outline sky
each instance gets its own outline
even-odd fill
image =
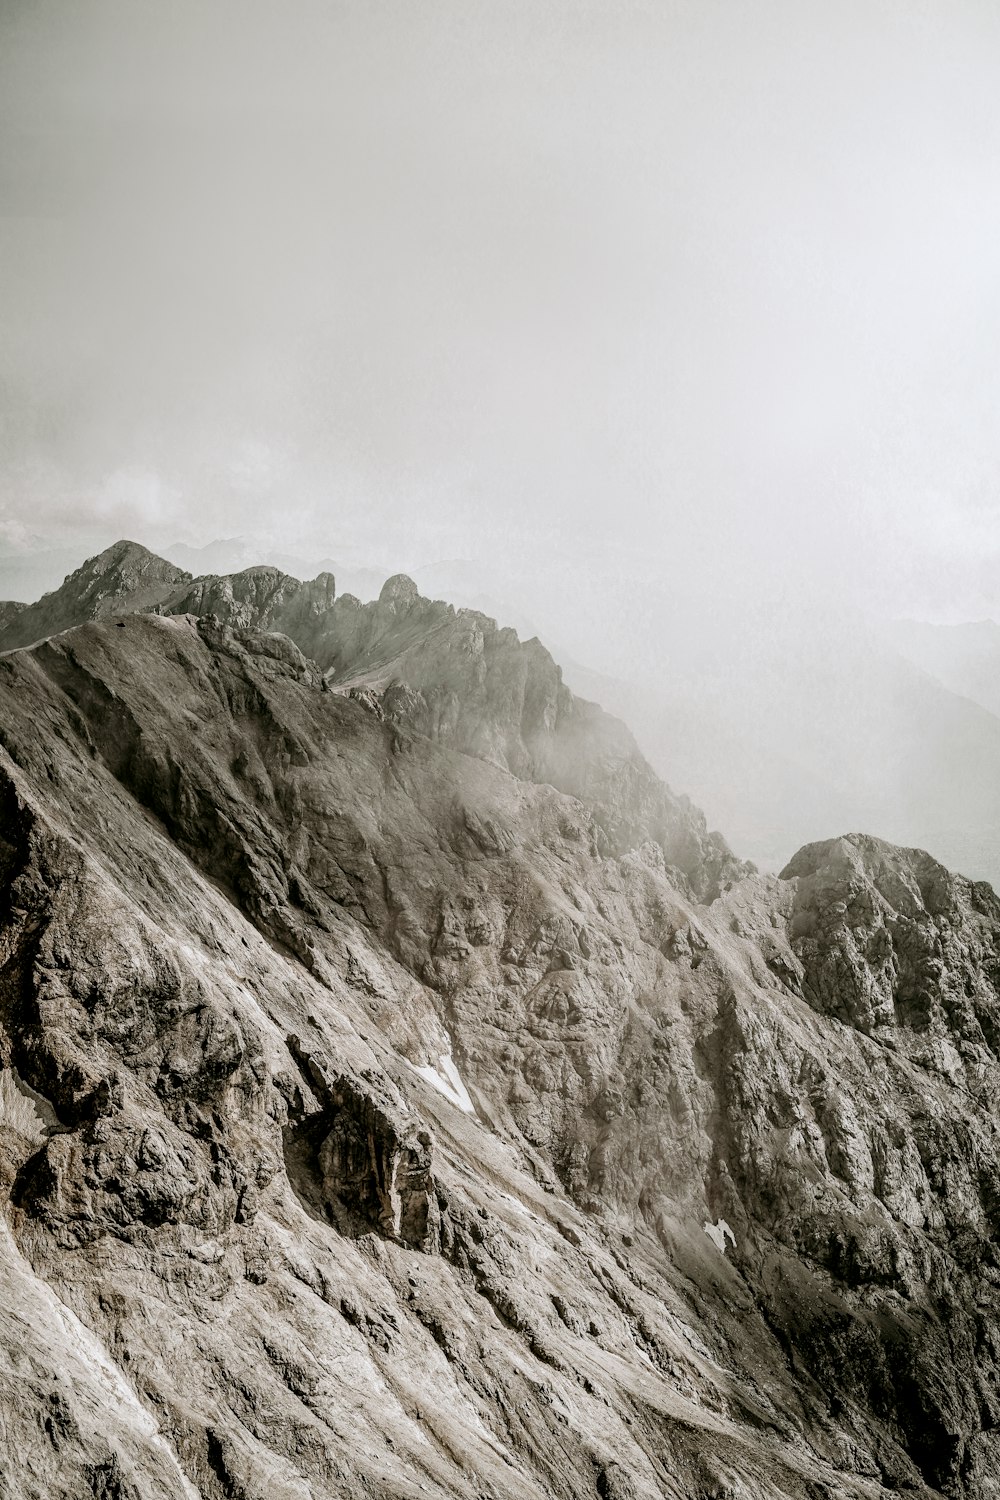
[[[722,598],[960,619],[1000,612],[1000,15],[996,0],[649,0],[271,0],[0,0],[0,551],[80,546],[81,556],[125,534],[154,547],[248,534],[287,551],[404,569],[445,559],[475,559],[599,623],[608,602],[650,589],[696,617]]]

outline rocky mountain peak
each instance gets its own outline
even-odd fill
[[[138,570],[153,566],[161,570],[165,560],[159,557],[141,544],[122,538],[86,562],[83,566],[96,574],[108,572],[114,569],[133,569]]]
[[[396,574],[385,580],[379,595],[379,604],[391,607],[397,610],[406,610],[419,599],[419,591],[415,582],[406,574]]]
[[[108,617],[118,613],[154,608],[190,579],[190,575],[134,541],[121,540],[85,562],[65,579],[61,586],[0,624],[0,648],[9,649],[41,639],[88,620]]]
[[[63,593],[67,603],[75,597],[87,601],[99,598],[110,605],[118,602],[131,606],[139,593],[146,597],[151,590],[166,590],[185,582],[191,575],[137,543],[123,539],[88,561],[74,574],[68,576],[58,593]]]
[[[954,874],[924,850],[902,848],[874,836],[856,833],[802,847],[784,869],[780,878],[797,882],[800,891],[847,907],[847,915],[866,903],[882,904],[907,920],[950,918],[964,907],[990,909],[996,898],[988,885]]]

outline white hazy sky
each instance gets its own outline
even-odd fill
[[[449,556],[574,561],[591,582],[660,579],[703,606],[721,588],[959,617],[1000,609],[1000,7],[995,0],[578,0],[316,0],[0,0],[0,534],[7,548],[80,540],[82,551],[125,533],[153,545],[253,532],[290,548],[405,567]]]

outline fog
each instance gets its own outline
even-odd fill
[[[71,562],[125,534],[161,550],[241,536],[252,550],[373,574],[404,569],[514,616],[586,667],[670,696],[686,678],[759,703],[792,640],[806,681],[814,647],[897,615],[952,622],[1000,613],[1000,255],[1000,9],[994,3],[580,0],[272,3],[4,0],[0,7],[0,534],[5,562],[53,586]]]

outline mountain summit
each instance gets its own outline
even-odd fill
[[[134,542],[121,540],[85,563],[66,578],[61,586],[38,601],[21,609],[4,624],[0,616],[0,650],[28,644],[89,620],[109,618],[119,613],[155,608],[191,578],[189,574]]]

